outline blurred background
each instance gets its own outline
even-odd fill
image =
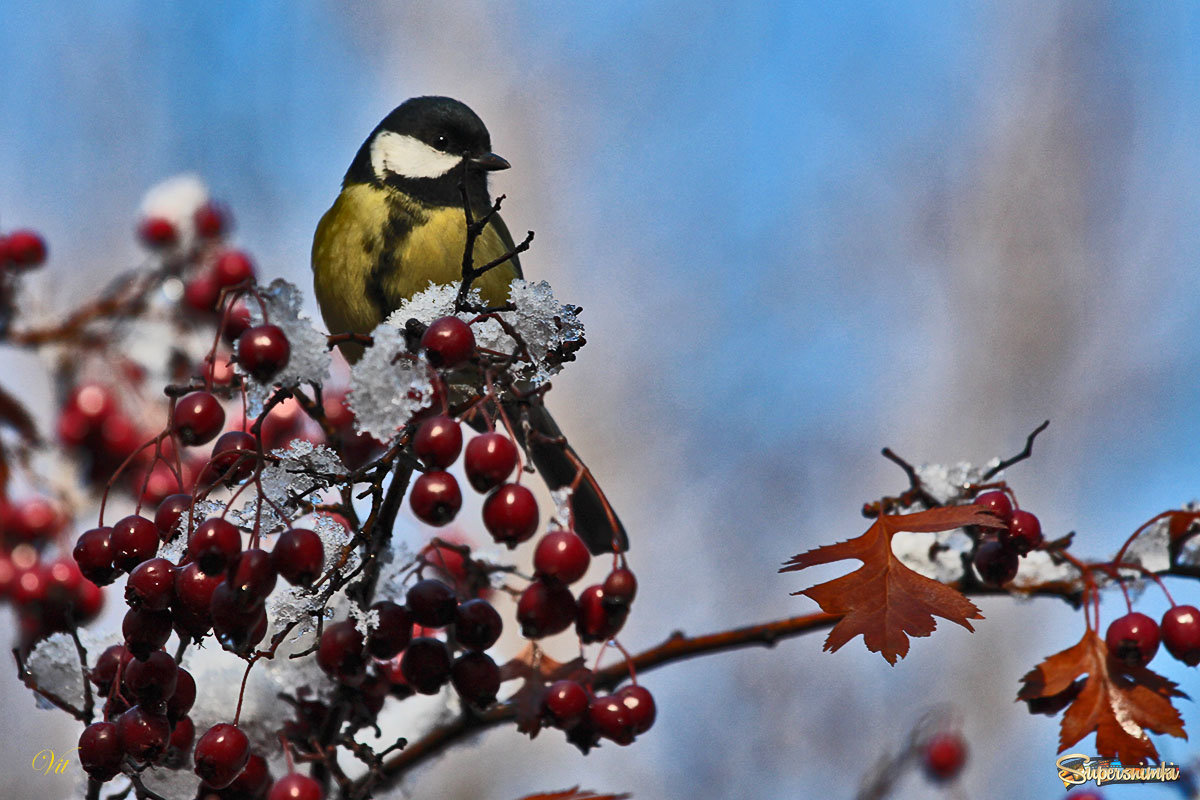
[[[589,345],[556,382],[550,405],[613,498],[630,531],[641,593],[621,641],[642,650],[676,628],[696,634],[810,611],[809,576],[775,572],[791,554],[862,532],[861,502],[904,489],[904,475],[877,454],[885,444],[913,462],[977,462],[1014,453],[1043,418],[1053,421],[1028,460],[1007,477],[1051,537],[1075,530],[1081,554],[1108,555],[1147,517],[1200,495],[1200,308],[1195,260],[1200,232],[1200,8],[1183,2],[1146,6],[1107,2],[761,4],[741,12],[724,3],[670,2],[459,4],[291,2],[176,4],[126,0],[32,4],[0,0],[0,228],[35,227],[48,237],[52,259],[30,288],[64,309],[143,257],[132,233],[142,192],[166,176],[193,170],[234,210],[238,242],[257,257],[262,278],[285,277],[308,290],[311,234],[362,139],[393,106],[415,94],[447,94],[467,102],[489,124],[495,149],[514,165],[493,180],[513,232],[537,231],[524,271],[583,308]],[[509,728],[492,731],[412,775],[396,796],[503,799],[575,785],[649,798],[850,797],[877,757],[897,747],[926,708],[953,703],[972,749],[959,796],[1056,796],[1057,723],[1013,703],[1019,677],[1042,658],[1079,640],[1082,619],[1060,602],[988,600],[975,635],[945,623],[893,669],[855,641],[836,654],[821,653],[822,634],[678,664],[643,677],[660,705],[657,725],[629,749],[606,745],[585,758],[554,733],[529,741]],[[0,670],[0,796],[57,797],[54,778],[27,779],[34,749],[74,746],[77,729],[61,713],[42,712],[8,669]],[[24,357],[1,355],[0,377],[39,398],[47,392]],[[934,791],[918,774],[899,782],[894,797],[929,797]],[[1196,753],[1186,742],[1158,738],[1163,758],[1183,763]],[[1195,678],[1162,653],[1152,666],[1195,690]],[[1112,787],[1112,797],[1178,797],[1165,787]],[[1148,591],[1140,608],[1157,619],[1167,605]],[[1200,722],[1194,702],[1181,702],[1191,732]],[[1179,602],[1197,602],[1193,583],[1176,589]],[[1109,600],[1104,620],[1124,612]]]

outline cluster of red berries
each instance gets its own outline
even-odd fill
[[[153,250],[169,250],[180,243],[180,232],[175,223],[165,217],[149,216],[139,221],[137,228],[138,237],[145,246]],[[202,240],[213,240],[218,239],[228,232],[232,221],[226,208],[212,201],[203,204],[193,213],[192,222],[197,237]]]
[[[545,693],[542,704],[542,721],[566,732],[568,740],[585,751],[594,745],[602,737],[622,745],[629,745],[639,735],[650,729],[656,719],[656,705],[650,692],[638,683],[630,684],[608,695],[595,695],[579,681],[564,679],[550,684]]]
[[[979,543],[974,554],[974,565],[981,579],[986,583],[998,586],[1006,584],[1016,576],[1019,566],[1019,558],[1040,547],[1044,541],[1039,519],[1033,513],[1020,509],[1015,509],[1008,495],[1002,491],[988,491],[976,497],[973,503],[991,511],[1007,525],[996,536],[986,535]]]
[[[47,246],[40,234],[30,230],[17,230],[4,235],[0,233],[0,270],[10,270],[21,271],[39,267],[45,262],[47,255]]]
[[[44,552],[63,531],[66,521],[57,505],[41,497],[33,497],[14,503],[0,498],[0,601],[10,601],[18,615],[21,648],[27,651],[33,643],[53,633],[67,631],[75,625],[85,624],[95,618],[103,608],[104,596],[100,587],[85,578],[73,560],[66,557],[46,558]]]
[[[1161,642],[1173,657],[1189,666],[1196,666],[1200,661],[1200,609],[1194,606],[1173,604],[1164,614],[1160,625],[1147,615],[1132,611],[1112,621],[1107,629],[1105,639],[1110,657],[1135,667],[1145,666],[1156,654]]]

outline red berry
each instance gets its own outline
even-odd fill
[[[45,242],[41,236],[35,232],[28,230],[19,230],[10,233],[6,238],[6,248],[9,262],[19,268],[33,268],[41,265],[46,260],[47,250]]]
[[[401,672],[406,682],[416,691],[423,694],[436,694],[450,677],[451,663],[449,654],[444,643],[438,639],[422,637],[412,640],[402,655],[400,664]]]
[[[1019,557],[1015,551],[1005,546],[998,541],[989,539],[979,545],[974,558],[974,565],[982,581],[991,585],[1000,586],[1012,580],[1017,573],[1019,566]]]
[[[193,219],[197,235],[202,238],[208,239],[217,238],[226,230],[229,220],[227,211],[219,205],[210,201],[201,206],[194,214]]]
[[[195,311],[203,313],[210,313],[214,311],[219,297],[220,288],[211,272],[204,272],[194,277],[185,284],[183,299],[185,304]]]
[[[240,300],[226,309],[221,334],[224,340],[233,345],[244,332],[250,328],[252,324],[250,312],[245,303]]]
[[[197,742],[194,753],[195,772],[206,783],[213,788],[218,789],[224,788],[233,782],[246,765],[250,756],[249,740],[243,732],[234,725],[226,723],[218,723],[203,734]]]
[[[1133,666],[1143,666],[1149,662],[1157,652],[1160,640],[1160,633],[1157,623],[1147,615],[1137,612],[1131,612],[1110,622],[1105,638],[1110,657]]]
[[[518,484],[506,484],[498,488],[485,499],[482,513],[485,526],[496,542],[506,544],[510,549],[532,537],[538,527],[538,510],[536,501],[531,491]]]
[[[210,613],[211,598],[216,588],[222,581],[222,574],[207,575],[201,571],[199,564],[194,561],[177,569],[175,577],[175,592],[178,602],[175,609],[178,613],[181,607],[195,614],[207,618]]]
[[[126,648],[136,657],[142,659],[148,658],[150,653],[163,647],[170,636],[172,628],[172,617],[170,611],[142,609],[129,609],[123,618],[122,629]]]
[[[374,657],[384,660],[393,658],[405,648],[411,639],[413,624],[412,618],[404,607],[392,601],[380,601],[370,607],[378,613],[379,625],[369,633],[366,645]]]
[[[628,745],[635,739],[635,733],[632,713],[618,697],[611,695],[592,699],[588,708],[588,719],[599,734],[621,745]]]
[[[538,579],[532,582],[524,591],[519,599],[516,614],[522,629],[522,633],[526,638],[537,639],[558,633],[569,627],[576,617],[576,602],[569,590],[559,582]]]
[[[987,491],[974,498],[973,503],[993,512],[1004,522],[1008,523],[1012,518],[1013,508],[1009,497],[1003,491]]]
[[[1043,540],[1040,522],[1036,516],[1029,512],[1022,510],[1017,510],[1013,512],[1007,529],[1002,529],[999,534],[1000,541],[1020,556],[1040,546]]]
[[[195,736],[195,726],[190,717],[185,715],[177,719],[174,723],[168,745],[168,754],[169,758],[173,755],[181,759],[185,753],[191,751]],[[172,751],[178,752],[172,755]]]
[[[413,621],[418,624],[430,628],[439,628],[450,624],[455,619],[457,600],[454,590],[442,581],[435,579],[423,579],[412,585],[406,592],[406,604]]]
[[[233,588],[227,581],[222,581],[214,590],[210,607],[213,629],[218,639],[225,648],[244,656],[265,637],[268,624],[265,608],[261,605],[244,608],[238,606]]]
[[[317,653],[317,664],[328,674],[346,685],[355,686],[361,684],[366,676],[367,659],[363,637],[352,621],[342,621],[325,627],[321,636]]]
[[[629,685],[618,691],[615,696],[625,707],[630,713],[631,721],[635,734],[641,734],[648,730],[654,723],[656,716],[656,705],[650,692],[640,685]]]
[[[604,601],[607,605],[629,607],[636,595],[637,589],[637,581],[633,571],[623,567],[612,570],[606,578],[602,585]]]
[[[580,537],[571,531],[552,531],[544,536],[537,545],[534,556],[534,566],[537,573],[544,576],[556,578],[564,584],[570,584],[578,580],[585,574],[590,563],[590,553]]]
[[[225,520],[216,517],[205,520],[193,531],[188,541],[188,554],[198,565],[199,569],[207,575],[215,575],[223,572],[231,561],[241,552],[242,542],[240,533],[234,525]]]
[[[96,722],[87,726],[79,737],[79,758],[81,765],[91,778],[104,783],[113,778],[120,770],[124,754],[117,726],[111,722]]]
[[[57,505],[42,497],[33,497],[23,501],[11,508],[6,522],[8,531],[15,539],[33,543],[39,543],[51,539],[62,529],[64,522],[63,515]]]
[[[1162,641],[1171,655],[1189,666],[1196,666],[1200,661],[1200,608],[1188,605],[1176,606],[1168,610],[1163,616],[1161,624]]]
[[[468,480],[475,489],[481,493],[486,492],[506,481],[518,464],[518,449],[511,439],[501,433],[487,433],[473,438],[467,445],[464,458],[464,465]]]
[[[290,345],[286,336],[280,328],[274,325],[264,324],[247,329],[239,336],[237,346],[237,361],[247,373],[260,382],[266,382],[277,374],[287,365],[290,355]]]
[[[151,520],[138,515],[130,515],[118,521],[112,526],[111,542],[114,565],[124,571],[131,570],[142,562],[153,557],[157,551],[159,540],[158,529]]]
[[[420,425],[414,439],[414,452],[428,467],[444,469],[453,464],[461,452],[463,439],[460,424],[449,417],[441,415],[426,420]]]
[[[260,605],[274,590],[277,580],[277,575],[268,553],[258,548],[251,548],[243,551],[231,560],[226,581],[233,590],[235,603],[242,608],[247,609]]]
[[[104,605],[104,594],[100,587],[88,580],[84,580],[80,584],[73,600],[74,604],[74,621],[78,624],[83,625],[89,623],[98,616]]]
[[[138,236],[145,245],[152,249],[164,249],[174,246],[178,241],[178,232],[172,222],[162,217],[147,217],[142,220],[138,227]]]
[[[187,395],[178,401],[174,414],[174,426],[184,445],[198,445],[207,443],[217,436],[225,422],[225,412],[218,399],[207,391],[198,391]]]
[[[125,689],[138,699],[139,704],[148,707],[158,704],[168,699],[175,692],[178,675],[178,668],[173,658],[161,649],[150,653],[147,660],[131,659],[124,669],[123,682]]]
[[[965,762],[967,753],[966,743],[958,733],[937,733],[924,746],[923,757],[925,769],[930,778],[936,781],[944,781],[954,778],[961,770]]]
[[[420,348],[425,351],[426,359],[436,367],[453,367],[471,357],[475,348],[475,338],[469,325],[457,317],[447,316],[434,321],[426,330],[421,339]]]
[[[126,585],[125,598],[130,607],[142,607],[153,610],[164,610],[173,601],[175,580],[174,566],[165,558],[152,558],[141,563],[131,571]]]
[[[159,531],[161,538],[165,541],[173,538],[180,521],[190,510],[192,503],[191,495],[184,493],[177,493],[166,497],[158,507],[155,514],[154,522]]]
[[[117,721],[118,735],[125,753],[137,762],[153,762],[166,749],[170,736],[170,725],[165,715],[153,713],[139,705],[134,705],[122,714]]]
[[[264,797],[271,783],[271,778],[266,760],[258,754],[251,754],[244,768],[224,791],[229,797],[253,800]]]
[[[120,572],[113,566],[113,554],[111,542],[112,528],[102,527],[88,530],[81,534],[73,550],[73,556],[83,575],[89,580],[99,585],[106,585],[112,582]]]
[[[415,516],[429,525],[438,526],[444,525],[453,519],[461,508],[462,498],[456,479],[449,473],[442,471],[425,472],[416,479],[410,492],[410,505]]]
[[[271,553],[272,561],[279,575],[294,586],[308,586],[321,574],[324,561],[324,551],[321,539],[315,532],[307,529],[290,529],[281,533]]]
[[[317,781],[307,776],[297,773],[292,773],[278,780],[272,787],[267,800],[323,800],[323,794]]]
[[[481,708],[485,708],[495,702],[500,685],[500,669],[491,657],[481,652],[466,652],[456,659],[451,668],[451,681],[458,694],[467,704]]]
[[[549,686],[543,701],[543,707],[551,722],[555,727],[565,730],[575,727],[586,715],[589,703],[589,696],[583,686],[576,681],[563,679],[555,682]]]
[[[476,598],[465,602],[457,607],[454,620],[456,640],[466,649],[481,651],[488,649],[497,641],[502,631],[503,625],[502,619],[494,607],[488,601]]]
[[[177,669],[175,687],[167,702],[167,715],[169,719],[176,720],[184,717],[191,709],[196,698],[197,687],[194,679],[186,669],[181,667]]]
[[[221,435],[214,444],[212,456],[201,475],[201,481],[206,484],[211,484],[222,478],[230,484],[243,480],[253,474],[257,452],[257,442],[251,434],[241,431],[230,431]]]
[[[124,645],[111,645],[97,658],[96,663],[90,674],[91,681],[96,684],[100,693],[106,695],[108,694],[119,670],[123,671],[124,667],[133,656]]]
[[[213,275],[219,287],[230,287],[255,278],[255,267],[249,256],[241,250],[231,249],[223,252],[219,255],[213,265]]]
[[[579,596],[576,623],[577,632],[582,641],[587,643],[604,641],[610,639],[618,633],[626,620],[629,606],[625,605],[606,603],[602,585],[593,585],[584,590]]]

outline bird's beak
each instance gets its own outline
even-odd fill
[[[469,159],[472,164],[486,171],[494,171],[508,169],[511,165],[507,160],[493,153],[488,152]]]

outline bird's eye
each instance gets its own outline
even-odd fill
[[[437,135],[434,141],[434,145],[440,149],[445,149],[448,144],[448,139],[446,135]]]

